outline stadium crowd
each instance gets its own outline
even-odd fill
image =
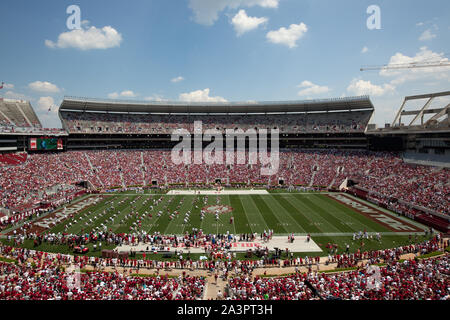
[[[66,197],[79,191],[83,191],[83,188],[76,186],[75,183],[93,179],[94,175],[83,152],[70,152],[72,153],[48,154],[30,154],[25,162],[21,164],[13,166],[5,163],[0,163],[0,206],[15,211],[20,212],[25,211],[42,202],[49,202]]]
[[[192,277],[184,273],[177,278],[165,276],[148,277],[136,276],[132,274],[113,272],[105,272],[98,270],[78,273],[78,279],[73,268],[71,271],[68,265],[82,270],[86,265],[86,261],[81,257],[58,254],[52,254],[38,251],[6,246],[0,246],[0,255],[10,257],[18,263],[0,262],[0,300],[145,300],[193,300],[202,298],[206,279],[202,277]]]
[[[368,123],[370,116],[370,112],[362,111],[339,113],[332,113],[290,114],[288,118],[284,115],[228,115],[224,116],[216,115],[201,115],[196,116],[180,115],[161,115],[94,113],[84,113],[63,111],[61,114],[66,127],[72,133],[131,133],[170,134],[177,129],[185,129],[190,132],[194,132],[194,121],[201,121],[204,129],[215,129],[223,132],[227,129],[241,129],[245,131],[249,129],[278,129],[282,132],[296,133],[319,132],[362,132]]]
[[[330,274],[314,272],[296,274],[291,276],[268,278],[257,276],[253,279],[246,275],[230,279],[228,283],[230,299],[243,300],[307,300],[330,299],[357,300],[450,300],[450,262],[449,255],[438,258],[425,260],[407,260],[403,262],[396,261],[378,269],[364,268],[348,272]]]
[[[60,248],[67,246],[68,251],[73,251],[77,247],[85,247],[91,244],[95,251],[101,251],[102,243],[108,247],[125,246],[130,246],[129,255],[133,257],[137,253],[132,249],[138,245],[146,245],[146,250],[142,252],[143,259],[129,259],[125,262],[114,259],[105,260],[107,265],[137,266],[151,268],[156,266],[160,263],[146,258],[156,253],[169,252],[170,248],[175,249],[175,256],[179,258],[179,261],[166,262],[164,266],[174,268],[217,269],[230,271],[239,268],[242,273],[250,272],[255,268],[271,266],[287,267],[292,266],[309,266],[310,269],[319,263],[319,257],[294,257],[290,251],[280,251],[273,256],[267,247],[262,247],[246,252],[249,257],[254,256],[259,259],[240,262],[235,260],[236,254],[230,249],[235,242],[254,242],[257,238],[266,241],[272,237],[273,231],[269,230],[259,234],[203,234],[202,230],[195,229],[190,233],[186,232],[183,236],[171,235],[163,235],[158,232],[149,235],[144,232],[129,234],[124,233],[116,234],[109,232],[92,232],[84,234],[51,233],[39,234],[28,232],[10,234],[7,239],[10,243],[14,239],[14,245],[19,246],[27,240],[32,240],[35,248],[43,244],[47,246],[54,245]],[[371,263],[386,263],[398,260],[401,255],[407,253],[424,254],[436,251],[448,245],[439,233],[435,237],[431,231],[429,235],[430,239],[419,243],[413,243],[392,249],[364,251],[362,245],[356,252],[351,253],[333,244],[328,244],[328,257],[325,264],[335,263],[338,268],[354,267],[363,260],[367,260]],[[204,262],[193,262],[188,251],[192,248],[200,248],[204,250],[205,258]],[[87,261],[89,257],[84,257]]]
[[[398,155],[382,152],[323,150],[315,151],[296,150],[280,152],[280,164],[278,172],[272,176],[261,175],[261,163],[248,165],[248,153],[245,154],[245,164],[216,164],[212,165],[198,164],[173,164],[170,151],[147,150],[145,151],[99,151],[71,152],[52,154],[30,154],[24,163],[14,165],[0,162],[0,206],[17,212],[29,209],[42,201],[46,202],[60,199],[81,190],[75,183],[88,180],[96,188],[105,189],[109,187],[182,185],[189,184],[213,185],[219,178],[222,184],[253,184],[269,186],[278,186],[281,180],[285,186],[314,186],[324,188],[338,188],[346,178],[359,182],[358,186],[367,189],[371,197],[395,209],[399,209],[406,214],[415,214],[414,206],[420,206],[446,215],[450,214],[449,196],[450,192],[450,170],[417,165],[406,164]]]
[[[205,283],[205,278],[188,276],[185,270],[178,278],[159,276],[161,270],[169,271],[173,268],[207,270],[228,280],[228,289],[225,298],[232,299],[268,300],[291,299],[318,299],[319,295],[324,298],[345,299],[384,299],[388,300],[403,299],[450,299],[450,268],[448,254],[434,259],[411,259],[404,261],[398,259],[405,253],[425,254],[449,245],[438,235],[419,244],[390,249],[365,252],[356,257],[360,264],[357,269],[349,272],[330,274],[315,272],[310,268],[312,264],[318,263],[318,258],[302,258],[303,265],[309,265],[309,271],[301,274],[297,269],[295,275],[275,278],[251,277],[254,269],[260,267],[286,267],[294,265],[281,260],[266,264],[257,260],[246,261],[221,259],[194,261],[190,260],[174,261],[162,261],[146,259],[131,259],[105,258],[46,253],[39,251],[0,245],[0,256],[4,257],[4,262],[0,262],[0,299],[27,299],[31,300],[50,299],[60,300],[71,299],[110,299],[202,299]],[[142,277],[134,276],[143,268],[156,269],[156,277]],[[75,267],[85,271],[77,278],[68,266]],[[376,270],[367,267],[380,262],[387,264]],[[336,255],[337,262],[343,256]]]

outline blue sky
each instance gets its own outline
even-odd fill
[[[58,106],[65,95],[103,98],[132,99],[138,100],[235,101],[301,100],[369,94],[376,108],[373,122],[381,125],[392,120],[404,97],[409,95],[450,90],[450,68],[404,70],[400,72],[359,71],[361,66],[418,61],[441,61],[450,58],[450,1],[389,0],[210,0],[156,1],[144,0],[122,1],[109,0],[73,1],[47,1],[3,0],[0,15],[0,37],[1,41],[0,80],[7,83],[0,93],[4,98],[16,98],[30,100],[45,126],[60,127],[55,107],[48,113],[49,105]],[[81,11],[81,30],[69,30],[65,24],[70,15],[65,12],[69,5],[78,5]],[[370,15],[366,11],[369,6],[376,4],[381,10],[381,29],[368,30],[366,22]]]

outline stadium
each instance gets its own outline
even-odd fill
[[[368,125],[375,107],[368,96],[324,100],[247,103],[184,103],[176,102],[152,103],[67,97],[61,103],[58,114],[63,124],[63,130],[43,129],[29,102],[1,100],[2,129],[1,184],[3,269],[27,267],[21,264],[30,259],[49,268],[78,266],[82,271],[81,286],[87,286],[92,279],[115,279],[114,274],[129,271],[131,279],[148,274],[143,283],[174,286],[173,290],[140,291],[128,297],[106,288],[104,295],[58,291],[59,295],[76,299],[146,299],[208,299],[220,297],[226,299],[313,299],[319,297],[381,299],[374,283],[344,291],[321,285],[320,294],[303,286],[309,272],[323,271],[322,276],[313,279],[318,286],[321,279],[346,279],[367,265],[377,265],[382,278],[390,271],[385,265],[397,265],[401,272],[410,273],[416,262],[402,265],[401,260],[434,256],[439,257],[426,261],[445,274],[448,248],[449,216],[448,107],[430,110],[436,114],[444,114],[444,120],[413,125],[369,130]],[[174,129],[182,128],[192,133],[196,121],[202,121],[204,130],[211,129],[224,136],[231,130],[242,128],[245,143],[243,149],[237,148],[232,162],[174,164],[170,155],[177,141],[170,137]],[[250,129],[279,130],[279,164],[276,174],[262,175],[262,162],[249,164]],[[436,277],[426,284],[431,290],[420,291],[421,298],[441,299],[449,279]],[[431,159],[424,158],[422,142],[430,139],[445,147],[444,152],[428,152]],[[401,291],[383,291],[391,299],[420,298],[411,288]],[[52,299],[51,293],[23,293],[32,299]],[[267,286],[290,288],[279,295],[267,290]],[[182,282],[162,276],[184,274]],[[13,292],[2,290],[2,299],[14,298]],[[429,99],[450,94],[444,92],[420,97]],[[240,165],[236,157],[240,151],[245,161]],[[368,271],[359,277],[375,278]],[[19,262],[13,267],[7,263],[12,261]],[[417,144],[411,147],[412,136]],[[422,153],[414,153],[420,146]]]
[[[448,56],[450,5],[441,1],[407,1],[392,1],[343,3],[336,1],[257,0],[115,1],[36,1],[9,1],[0,14],[0,36],[3,46],[0,62],[0,301],[67,301],[108,300],[121,307],[122,301],[145,300],[143,315],[176,313],[180,318],[224,315],[271,316],[312,304],[314,314],[351,310],[319,307],[337,300],[384,300],[399,306],[399,301],[414,300],[410,310],[416,311],[420,300],[450,300],[450,64]],[[54,303],[47,309],[28,308],[31,312],[53,311]],[[76,312],[87,314],[84,303]],[[138,314],[132,305],[125,310]],[[112,311],[110,304],[100,312]]]

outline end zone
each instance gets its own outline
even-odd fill
[[[369,206],[345,194],[338,194],[329,193],[327,196],[340,203],[348,207],[374,221],[382,225],[390,230],[394,232],[424,232],[416,226],[406,222],[393,216],[387,214],[375,208],[376,207]]]

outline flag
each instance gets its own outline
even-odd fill
[[[4,83],[3,81],[0,87],[0,89],[3,89],[4,85]]]

